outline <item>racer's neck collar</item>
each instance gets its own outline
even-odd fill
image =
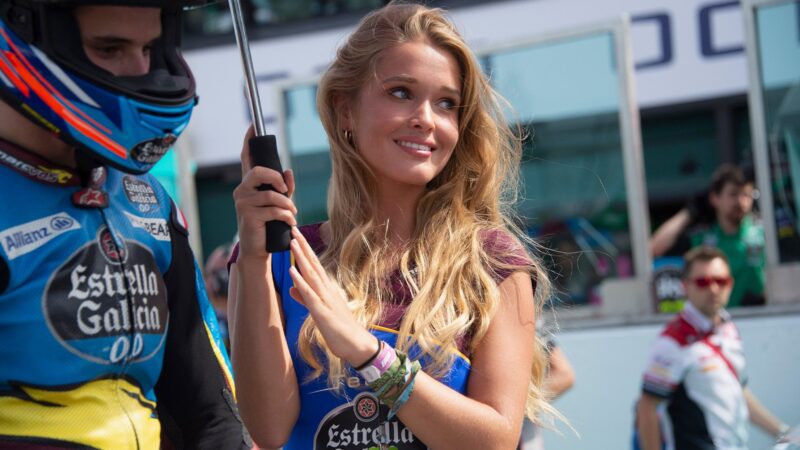
[[[21,147],[4,139],[0,138],[0,164],[4,165],[37,182],[59,186],[81,186],[81,177],[78,170],[60,165],[52,162],[35,153]]]

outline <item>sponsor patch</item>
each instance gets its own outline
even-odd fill
[[[58,169],[53,169],[42,166],[30,164],[5,151],[0,148],[0,163],[4,164],[20,172],[30,178],[47,183],[65,185],[74,185],[77,181],[70,172]]]
[[[10,261],[14,259],[37,249],[56,237],[64,233],[81,228],[80,223],[64,211],[56,214],[13,227],[0,232],[0,239],[3,249]]]
[[[162,346],[165,339],[169,313],[165,283],[151,251],[136,241],[126,241],[122,246],[115,243],[108,229],[102,229],[96,242],[87,243],[58,268],[50,278],[42,298],[42,308],[52,334],[69,351],[87,360],[103,364],[144,361],[155,355]]]
[[[172,146],[178,137],[172,134],[165,135],[166,136],[139,143],[132,149],[131,154],[132,158],[141,163],[154,164],[160,160]]]
[[[137,206],[138,210],[145,213],[158,209],[159,203],[155,190],[151,185],[143,181],[132,176],[125,176],[122,181],[125,193],[129,201]]]
[[[68,184],[73,177],[73,174],[66,170],[49,168],[41,165],[37,167],[43,171],[51,174],[56,177],[56,183],[61,184]]]
[[[407,427],[396,418],[387,421],[389,409],[385,404],[380,403],[377,397],[369,392],[362,392],[355,397],[352,402],[338,407],[327,414],[317,429],[314,440],[314,450],[332,449],[343,450],[357,450],[385,448],[394,450],[427,449],[426,445],[419,441]]]
[[[73,205],[83,208],[106,208],[109,202],[108,197],[103,188],[103,186],[107,178],[107,173],[105,167],[99,166],[93,168],[90,175],[89,185],[84,188],[73,193],[72,199]]]
[[[123,240],[118,241],[107,227],[103,226],[98,230],[97,237],[97,244],[100,251],[103,256],[109,263],[113,264],[126,263],[128,253],[125,241]]]
[[[125,212],[125,214],[133,226],[144,230],[154,238],[161,241],[170,241],[170,234],[168,225],[166,220],[161,218],[147,218],[141,217]]]

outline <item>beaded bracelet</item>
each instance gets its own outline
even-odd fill
[[[421,371],[421,366],[418,361],[414,361],[411,368],[410,379],[403,389],[399,397],[391,407],[388,416],[388,420],[391,420],[396,415],[399,410],[409,399],[414,387],[416,375]]]
[[[406,358],[396,377],[390,380],[385,384],[376,390],[376,395],[386,404],[391,407],[400,395],[404,386],[408,383],[411,374],[412,366],[410,359]]]
[[[397,358],[389,369],[377,380],[369,385],[370,387],[381,400],[384,400],[384,394],[388,393],[393,388],[395,388],[402,383],[404,383],[405,376],[411,366],[405,354],[398,352]]]

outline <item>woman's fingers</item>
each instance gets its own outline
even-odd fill
[[[255,166],[244,175],[240,186],[255,189],[264,184],[270,185],[275,190],[286,195],[288,194],[289,188],[286,182],[281,174],[273,169],[261,166]]]
[[[292,239],[290,245],[291,250],[294,255],[297,268],[308,285],[323,298],[325,298],[326,283],[322,277],[325,276],[324,271],[321,274],[318,269],[314,266],[314,262],[302,249],[297,239]]]
[[[243,178],[247,172],[252,168],[252,164],[249,151],[249,140],[255,136],[255,131],[252,125],[248,128],[244,138],[240,157],[241,161],[242,171]]]
[[[319,281],[319,286],[311,284],[319,289],[333,290],[334,286],[338,287],[331,279],[328,275],[327,272],[320,262],[316,254],[300,231],[295,227],[293,227],[292,234],[294,238],[293,241],[297,241],[297,245],[307,261]]]
[[[288,189],[287,196],[292,197],[295,191],[295,181],[293,172],[291,169],[287,169],[284,173],[284,179]]]
[[[294,283],[293,292],[290,288],[290,293],[294,298],[302,303],[312,314],[320,304],[321,298],[309,284],[306,280],[294,266],[290,266],[289,271]],[[297,297],[298,293],[300,298]]]
[[[274,207],[286,209],[293,214],[297,214],[297,207],[290,198],[273,191],[249,191],[245,189],[245,192],[237,193],[234,197],[235,206],[239,211],[243,207],[252,207],[256,208],[263,207]]]
[[[296,225],[296,217],[288,210],[283,208],[269,207],[265,207],[256,209],[245,216],[241,217],[239,221],[240,227],[246,230],[261,229],[265,228],[267,222],[278,220],[286,223],[291,226]]]
[[[327,275],[324,269],[319,262],[316,254],[298,228],[294,227],[291,232],[294,239],[297,243],[299,249],[308,260],[317,274],[320,276]]]

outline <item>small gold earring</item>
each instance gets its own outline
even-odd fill
[[[344,136],[348,143],[352,145],[354,145],[353,134],[352,130],[347,129],[345,130],[344,131]]]

